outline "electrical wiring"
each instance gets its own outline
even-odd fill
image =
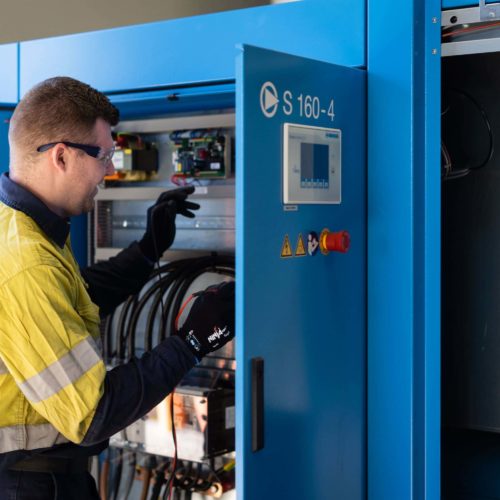
[[[154,302],[150,307],[148,314],[145,339],[145,349],[150,351],[153,347],[153,330],[154,319],[158,308],[161,304],[163,310],[163,301],[162,303],[164,289],[167,289],[170,284],[176,279],[178,271],[174,269],[163,278],[161,278],[148,288],[137,304],[132,315],[130,320],[127,334],[129,345],[133,350],[135,346],[135,334],[140,315],[146,304],[157,294],[156,298],[153,298]]]
[[[444,30],[442,35],[442,39],[444,39],[459,35],[468,34],[468,33],[484,31],[500,26],[500,22],[489,22],[484,24],[469,26],[465,26],[461,28],[459,27],[448,28]]]
[[[494,139],[491,124],[486,112],[476,99],[469,93],[461,89],[453,88],[446,88],[445,92],[454,93],[467,99],[478,111],[482,118],[486,128],[488,136],[488,151],[483,160],[476,165],[465,168],[457,169],[453,170],[453,162],[445,143],[443,141],[441,145],[442,164],[443,174],[442,176],[443,180],[449,180],[461,178],[473,171],[478,170],[486,166],[492,158],[494,153]],[[449,104],[442,114],[443,117],[449,112],[451,105]]]
[[[193,277],[197,277],[204,273],[206,269],[211,267],[212,261],[212,257],[204,257],[199,259],[193,260],[192,265],[180,269],[179,275],[167,292],[166,305],[160,326],[160,339],[162,340],[171,332],[175,331],[174,321],[167,321],[171,318],[175,319],[177,312],[181,305],[181,301],[184,299],[185,293],[181,295],[176,307],[173,307],[175,298],[179,296],[179,290],[185,282],[189,282],[190,285],[194,279],[190,279]],[[169,324],[169,328],[165,326]],[[187,290],[188,286],[184,289]]]
[[[137,296],[130,296],[125,302],[122,306],[116,330],[116,334],[117,356],[119,362],[125,361],[126,357],[125,345],[126,339],[125,328],[130,315],[133,309],[133,305],[137,300]]]
[[[130,494],[132,489],[135,477],[136,469],[136,455],[135,453],[131,453],[129,463],[129,474],[127,480],[128,478],[125,488],[125,493],[124,500],[128,500]]]
[[[219,256],[210,256],[207,260],[200,261],[199,266],[192,269],[188,269],[185,275],[179,280],[174,301],[169,309],[171,312],[169,325],[168,327],[169,331],[177,331],[176,322],[177,316],[187,292],[197,278],[206,273],[212,272],[211,273],[234,277],[234,270],[229,267],[234,266],[234,259],[229,257]]]
[[[177,261],[156,270],[152,275],[149,282],[150,283],[149,288],[146,289],[141,297],[135,305],[129,321],[126,335],[129,346],[133,352],[135,344],[135,332],[140,314],[145,306],[154,294],[162,285],[161,273],[167,273],[179,265],[182,265],[183,261]],[[146,350],[152,350],[152,338],[147,340],[146,345]],[[156,280],[157,276],[161,279]]]
[[[150,498],[149,500],[158,500],[163,486],[166,482],[165,473],[167,469],[169,464],[167,461],[159,465],[155,470],[154,480],[155,479]]]
[[[165,339],[168,331],[173,331],[176,312],[184,295],[180,295],[178,300],[173,307],[172,302],[175,298],[179,286],[187,280],[190,275],[200,276],[204,272],[218,269],[223,266],[222,271],[229,276],[234,276],[234,272],[229,267],[235,263],[232,257],[211,256],[197,259],[190,259],[179,262],[176,270],[174,265],[169,269],[170,273],[149,287],[135,306],[129,324],[127,333],[129,349],[133,349],[135,344],[135,333],[140,316],[147,303],[152,299],[147,315],[145,334],[145,350],[153,349],[153,338],[155,321],[164,293],[168,293],[164,305],[164,312],[161,316],[159,332],[159,340]],[[165,319],[168,315],[173,318],[169,329],[165,327]]]
[[[214,254],[208,256],[178,260],[155,268],[146,284],[138,294],[129,297],[118,310],[108,316],[104,329],[107,357],[114,355],[121,362],[134,356],[140,345],[136,345],[139,323],[144,330],[144,350],[150,350],[159,342],[179,329],[177,323],[186,309],[188,298],[194,282],[206,273],[221,275],[224,278],[234,279],[234,257]],[[177,439],[174,416],[174,390],[170,399],[170,416],[172,424],[172,439],[174,444],[173,459],[162,470],[156,469],[156,483],[150,488],[151,469],[143,473],[143,481],[141,499],[147,498],[151,491],[150,500],[160,498],[171,500],[183,491],[189,496],[201,486],[206,486],[205,492],[212,486],[211,482],[200,480],[200,473],[193,474],[191,465],[178,473]],[[222,373],[228,369],[215,366],[207,366],[199,365],[196,370]],[[118,467],[113,467],[113,474],[109,482],[111,486],[115,485],[115,499],[117,492],[116,487]],[[126,491],[131,488],[130,475],[122,474],[127,478]]]
[[[442,160],[443,158],[442,164],[444,173],[444,177],[445,176],[450,173],[452,165],[450,156],[447,148],[443,141],[441,141],[441,148]]]
[[[177,443],[175,426],[174,417],[174,407],[173,403],[174,399],[175,388],[171,391],[170,404],[171,423],[172,429],[172,434],[174,445],[174,457],[171,476],[171,483],[169,493],[169,500],[171,494],[173,482],[175,478],[176,467],[177,461]],[[164,293],[160,292],[161,298],[160,300],[162,317],[166,316],[165,315],[165,310],[163,302],[163,294]],[[155,249],[155,254],[158,255],[157,247],[155,238],[153,232],[153,241]],[[163,280],[159,270],[158,279],[160,283]],[[156,262],[157,266],[160,267],[159,262]]]
[[[110,454],[111,452],[109,448],[105,452],[104,460],[100,468],[99,481],[99,493],[101,500],[107,500],[108,496],[108,484],[110,464]]]
[[[169,286],[165,286],[160,292],[159,297],[160,302],[164,300],[163,306],[160,317],[160,326],[158,330],[159,334],[159,341],[165,340],[167,333],[165,330],[164,319],[167,316],[171,306],[172,300],[172,294],[175,293],[176,285],[182,278],[187,269],[192,265],[196,265],[194,260],[192,263],[187,263],[175,271],[165,282]],[[149,326],[152,326],[152,323],[148,323]],[[151,312],[154,312],[153,308]],[[167,294],[165,298],[165,293]]]
[[[175,320],[175,328],[177,332],[178,330],[178,322],[188,304],[189,304],[194,297],[194,294],[191,294],[181,307],[182,308],[180,308]]]
[[[147,500],[147,496],[149,491],[151,478],[152,474],[152,470],[151,469],[144,466],[141,471],[141,479],[143,484],[140,496],[140,500]]]
[[[118,500],[118,494],[122,476],[123,468],[123,459],[124,451],[121,449],[117,449],[117,458],[113,461],[112,466],[113,472],[111,476],[112,480],[110,481],[112,488],[112,495],[110,496],[110,500]]]
[[[183,186],[188,186],[194,183],[196,179],[192,176],[187,176],[184,174],[173,174],[170,179],[172,183],[178,186],[185,187]]]
[[[147,455],[143,458],[143,462],[141,466],[139,466],[140,474],[140,478],[142,483],[142,487],[140,495],[139,500],[146,500],[149,492],[152,475],[152,473],[156,466],[157,465],[155,456]]]
[[[178,457],[177,452],[178,449],[177,444],[177,437],[175,424],[174,417],[174,401],[175,389],[171,391],[170,406],[170,415],[171,421],[172,435],[174,446],[174,455],[172,465],[172,471],[168,482],[165,491],[169,490],[168,491],[168,500],[170,500],[175,479],[177,466],[177,461]]]

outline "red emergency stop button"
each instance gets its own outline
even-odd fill
[[[350,236],[348,232],[344,230],[337,232],[332,232],[325,228],[321,233],[319,241],[320,249],[323,254],[326,255],[330,252],[333,251],[345,253],[349,250],[350,244]]]

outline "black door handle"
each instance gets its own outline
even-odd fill
[[[251,368],[252,372],[251,379],[252,415],[252,451],[256,452],[260,450],[264,447],[264,362],[263,358],[258,357],[251,360]]]

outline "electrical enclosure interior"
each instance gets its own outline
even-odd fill
[[[442,453],[442,483],[443,499],[453,499],[467,491],[473,496],[463,498],[499,498],[500,493],[485,481],[474,483],[472,471],[488,471],[500,454],[500,321],[500,139],[500,34],[497,29],[485,30],[487,52],[453,55],[442,59],[442,320],[442,422],[443,426]],[[464,48],[474,35],[465,33],[451,41],[464,41]]]
[[[96,198],[96,207],[89,220],[92,261],[107,259],[142,236],[146,228],[146,210],[164,190],[192,184],[196,189],[190,200],[201,205],[194,219],[177,216],[175,242],[160,261],[167,277],[169,265],[174,275],[176,263],[189,259],[188,265],[195,270],[177,294],[174,302],[181,303],[192,293],[224,280],[234,279],[235,216],[234,141],[234,108],[214,114],[148,118],[132,121],[122,120],[115,128],[118,137],[134,138],[154,149],[154,155],[140,156],[127,145],[119,150],[117,175],[108,179]],[[173,420],[177,436],[178,459],[200,464],[218,458],[220,466],[234,459],[235,423],[235,395],[234,388],[235,358],[233,341],[217,352],[208,356],[182,380],[173,395]],[[161,303],[148,299],[136,318],[132,312],[133,304],[140,304],[145,295],[157,285],[158,277],[153,277],[137,297],[121,305],[104,324],[105,356],[108,366],[115,366],[154,347],[161,338],[152,338],[152,332],[169,329],[166,325],[173,325],[173,318],[162,318],[175,282],[165,289]],[[146,416],[111,438],[110,446],[120,449],[138,451],[158,456],[170,457],[174,456],[169,396]],[[140,173],[142,164],[150,174],[147,181]]]

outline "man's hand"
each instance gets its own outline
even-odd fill
[[[143,237],[139,242],[139,246],[143,254],[149,259],[154,262],[158,261],[162,254],[170,247],[174,240],[176,231],[175,220],[176,214],[180,214],[186,217],[194,218],[195,214],[191,212],[200,208],[198,204],[187,201],[187,197],[194,192],[194,186],[189,186],[167,191],[161,194],[156,203],[149,208],[147,214],[147,226],[146,231]]]
[[[219,284],[209,287],[203,291],[196,294],[196,298],[185,322],[176,334],[183,338],[194,355],[199,360],[208,353],[218,349],[234,338],[235,309],[234,302],[235,295],[234,282],[223,282]]]

